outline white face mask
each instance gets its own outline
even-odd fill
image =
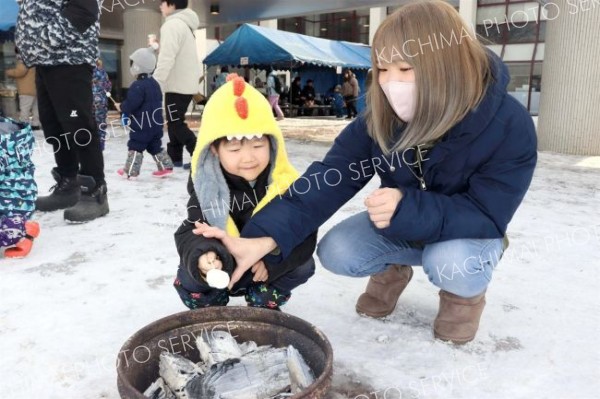
[[[416,104],[416,84],[413,82],[409,82],[389,81],[380,85],[388,101],[399,118],[406,122],[410,122],[413,118]]]
[[[134,63],[134,64],[131,65],[130,70],[130,74],[135,77],[136,76],[140,73],[140,69],[139,66]]]

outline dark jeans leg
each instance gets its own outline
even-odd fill
[[[347,106],[347,116],[351,118],[357,116],[358,113],[356,107],[356,97],[353,96],[349,96],[345,98]]]
[[[293,289],[307,282],[310,277],[315,273],[315,263],[313,258],[311,257],[308,261],[280,277],[277,280],[270,282],[270,285],[278,289],[282,293],[289,295]]]
[[[192,95],[187,95],[175,93],[166,93],[165,98],[165,106],[168,130],[169,140],[167,147],[167,153],[174,162],[182,162],[184,146],[191,156],[193,152],[196,144],[196,137],[193,132],[189,129],[185,121],[185,113],[192,99]]]
[[[78,172],[84,175],[92,176],[98,185],[104,182],[104,162],[93,112],[92,79],[92,67],[88,65],[60,65],[58,66],[44,66],[36,68],[36,84],[38,92],[39,110],[45,137],[47,143],[53,146],[55,159],[59,173],[64,176],[74,177]]]

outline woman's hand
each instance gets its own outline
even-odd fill
[[[239,280],[246,271],[250,269],[267,254],[274,250],[277,246],[274,240],[270,237],[252,238],[254,239],[235,237],[231,237],[223,230],[217,227],[210,226],[204,223],[195,222],[196,229],[192,230],[194,234],[201,235],[207,238],[218,238],[236,260],[237,266],[231,277],[229,288],[231,289],[235,283]]]
[[[377,228],[382,229],[389,226],[393,215],[398,205],[402,198],[402,193],[399,189],[391,188],[381,188],[376,190],[367,197],[364,202],[371,220]]]
[[[261,260],[256,263],[251,269],[252,273],[254,274],[253,281],[257,282],[258,281],[265,282],[268,278],[268,272],[266,267],[263,261]]]
[[[209,251],[199,257],[198,264],[198,268],[202,276],[206,276],[207,272],[212,269],[217,269],[222,270],[222,263],[219,259],[215,252]]]

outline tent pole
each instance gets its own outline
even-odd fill
[[[290,61],[290,81],[288,93],[288,102],[290,106],[290,116],[292,116],[292,87],[293,79],[292,75],[293,69],[293,63],[294,62]]]
[[[208,92],[208,87],[207,78],[203,79],[203,88],[205,96],[208,100],[209,95]],[[203,75],[205,78],[207,73],[207,68],[206,64],[203,64]]]

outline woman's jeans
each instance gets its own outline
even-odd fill
[[[427,244],[423,244],[397,239],[391,239],[379,234],[378,230],[370,220],[367,212],[363,212],[346,219],[331,229],[319,242],[317,253],[323,266],[334,273],[354,277],[366,277],[383,271],[391,264],[416,266],[421,264],[431,283],[443,290],[468,299],[484,292],[492,277],[492,273],[503,253],[503,239],[457,239]]]

